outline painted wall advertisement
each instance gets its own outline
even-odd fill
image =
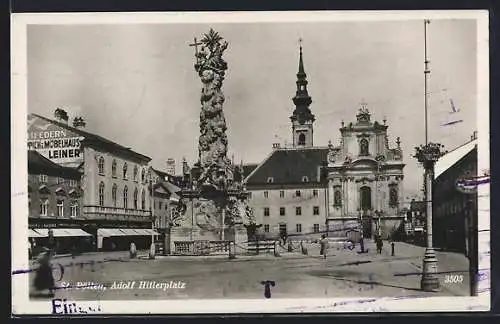
[[[70,164],[83,162],[83,152],[81,149],[81,142],[84,138],[67,129],[35,116],[30,115],[28,118],[28,150],[34,150],[53,162],[59,164]]]

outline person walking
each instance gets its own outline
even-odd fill
[[[377,236],[376,241],[377,250],[378,254],[381,254],[382,250],[383,244],[382,238],[379,236]]]
[[[327,239],[325,234],[324,233],[321,237],[320,242],[319,240],[320,246],[320,255],[323,255],[324,259],[326,259],[327,253],[328,243],[328,239]]]
[[[51,258],[52,251],[48,249],[42,256],[39,261],[40,266],[36,271],[35,279],[34,284],[35,289],[39,291],[48,290],[49,292],[49,296],[52,297],[54,296],[54,292],[55,286],[54,279],[52,271]]]

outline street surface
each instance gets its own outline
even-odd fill
[[[227,256],[186,257],[180,256],[160,256],[153,260],[148,260],[146,251],[140,252],[138,259],[129,259],[128,252],[113,252],[91,253],[75,257],[62,257],[53,259],[56,281],[60,276],[59,264],[65,267],[63,279],[56,282],[56,286],[67,285],[76,286],[79,282],[101,286],[101,289],[81,289],[69,288],[56,290],[54,298],[66,298],[76,300],[189,299],[244,298],[264,298],[264,286],[260,283],[270,279],[277,284],[271,288],[272,298],[375,297],[417,296],[468,296],[469,290],[468,262],[465,257],[455,253],[437,252],[439,274],[442,291],[434,293],[420,291],[420,270],[424,253],[424,248],[399,242],[395,243],[395,256],[391,256],[390,244],[385,241],[382,255],[376,254],[375,244],[371,241],[367,241],[368,253],[359,254],[359,245],[353,250],[344,249],[340,246],[329,249],[327,260],[319,255],[319,244],[308,244],[308,255],[302,255],[299,251],[289,253],[282,249],[280,258],[269,254],[263,254],[256,256],[239,256],[233,260],[228,260]],[[179,287],[184,283],[184,288],[154,289],[139,289],[140,281],[147,281],[172,285],[180,282]],[[111,289],[113,283],[136,281],[135,285],[129,289]],[[445,275],[456,275],[463,276],[462,283],[445,283]],[[31,299],[49,298],[40,296],[32,286],[30,293]],[[32,272],[29,279],[33,282],[35,276]]]

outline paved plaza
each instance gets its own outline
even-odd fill
[[[131,260],[126,252],[90,253],[73,258],[69,257],[54,258],[56,281],[60,276],[59,264],[65,267],[63,278],[57,282],[57,286],[68,284],[75,286],[80,282],[87,286],[93,284],[99,289],[81,289],[69,288],[56,290],[56,297],[78,300],[185,299],[248,298],[264,298],[264,287],[261,282],[269,279],[277,284],[272,289],[272,298],[375,297],[416,296],[467,296],[469,292],[468,283],[468,261],[463,255],[446,252],[437,252],[441,285],[441,291],[436,293],[424,292],[420,290],[420,269],[424,248],[398,242],[395,246],[396,255],[391,257],[390,246],[386,241],[382,255],[376,254],[374,242],[368,241],[366,245],[369,253],[359,254],[359,247],[353,250],[338,248],[330,248],[328,257],[325,261],[319,254],[319,247],[312,243],[308,249],[308,255],[282,251],[280,258],[268,253],[255,256],[241,256],[229,261],[227,256],[183,257],[185,256],[161,256],[153,260],[146,259],[147,252],[142,252],[139,258]],[[463,275],[462,284],[444,284],[445,274]],[[141,281],[158,283],[169,286],[150,289],[141,287]],[[121,281],[124,285],[135,281],[134,286],[112,289],[114,282],[116,288]],[[31,296],[36,299],[48,297],[39,297],[31,287]],[[31,273],[29,278],[33,281],[35,274]]]

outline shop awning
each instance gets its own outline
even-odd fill
[[[28,237],[33,238],[41,237],[45,237],[48,235],[44,235],[32,229],[28,229]]]
[[[128,234],[121,229],[114,229],[108,228],[104,228],[102,229],[98,229],[97,231],[97,235],[100,236],[106,237],[119,236],[127,236]]]
[[[52,229],[54,237],[77,237],[92,236],[92,235],[78,228],[54,228]],[[48,237],[48,235],[49,229],[36,229],[36,233],[37,232],[43,235],[44,237]]]
[[[152,229],[145,229],[145,231],[147,231],[149,235],[159,235],[161,234],[156,231]]]

